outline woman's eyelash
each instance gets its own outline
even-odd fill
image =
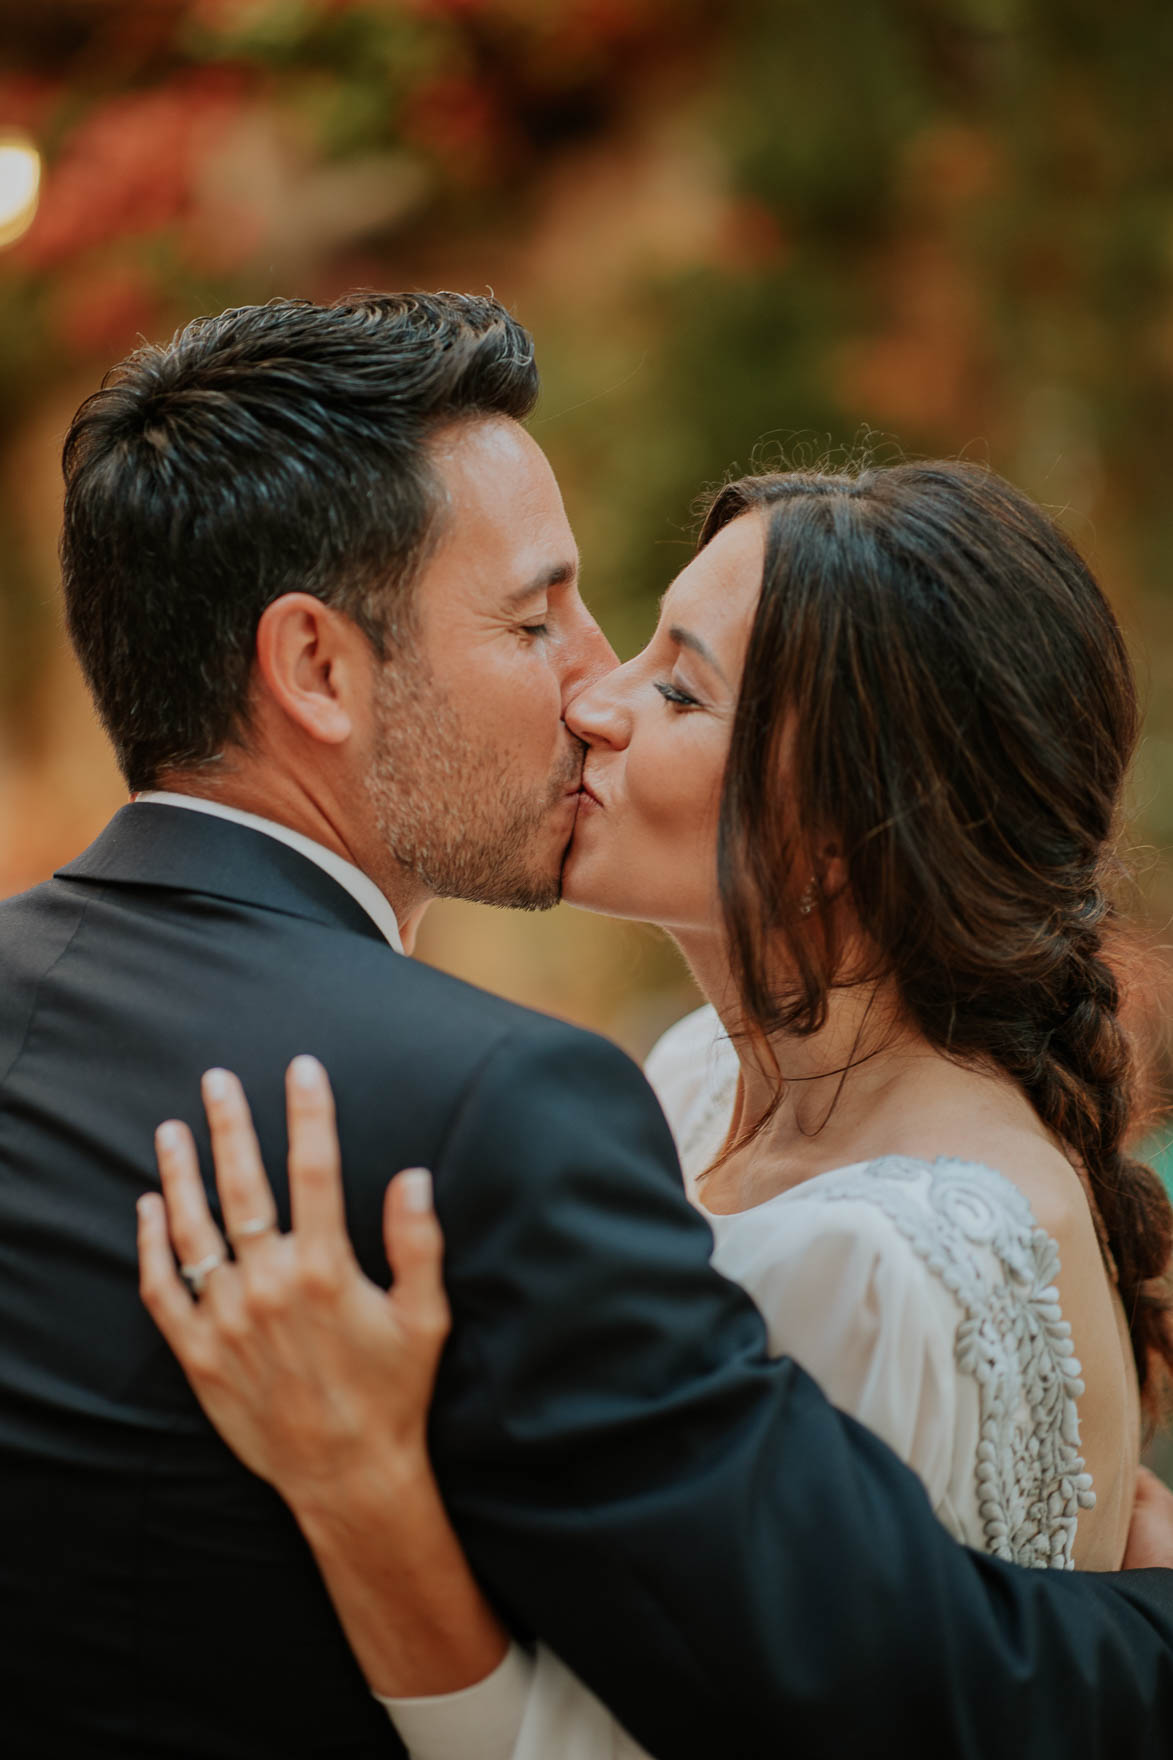
[[[680,690],[675,686],[668,682],[657,681],[655,687],[668,702],[681,707],[700,707],[697,699]]]

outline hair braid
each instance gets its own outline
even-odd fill
[[[1133,1063],[1131,1048],[1119,1017],[1120,989],[1117,977],[1105,956],[1099,923],[1110,916],[1108,908],[1097,893],[1094,908],[1070,932],[1063,989],[1073,1005],[1058,1022],[1039,1017],[1034,1062],[1030,1068],[1009,1070],[1019,1077],[1042,1122],[1073,1150],[1082,1169],[1127,1318],[1141,1390],[1153,1405],[1152,1370],[1173,1358],[1169,1287],[1165,1275],[1173,1246],[1173,1211],[1161,1181],[1150,1168],[1127,1153],[1125,1139],[1132,1113]]]

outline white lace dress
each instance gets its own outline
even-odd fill
[[[885,1157],[824,1173],[747,1211],[712,1218],[715,1265],[750,1292],[766,1319],[772,1353],[792,1355],[816,1378],[833,1403],[863,1421],[920,1475],[941,1522],[962,1542],[1024,1565],[1071,1568],[1078,1514],[1095,1500],[1079,1449],[1077,1399],[1084,1389],[1057,1295],[1058,1251],[1016,1185],[980,1162]],[[636,1760],[645,1754],[582,1683],[541,1646],[533,1660],[516,1647],[489,1680],[449,1697],[386,1703],[414,1760]],[[736,1091],[737,1060],[711,1008],[688,1016],[663,1037],[646,1068],[675,1133],[689,1190],[724,1141]]]

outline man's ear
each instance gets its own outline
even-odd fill
[[[349,618],[306,593],[286,593],[268,606],[259,620],[256,639],[256,663],[260,688],[289,721],[313,739],[326,745],[341,745],[352,736],[370,687],[370,649],[360,630]]]

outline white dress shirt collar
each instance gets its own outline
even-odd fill
[[[135,803],[152,803],[184,808],[237,823],[269,836],[289,846],[317,865],[345,889],[368,914],[393,949],[404,952],[396,916],[389,902],[373,881],[354,864],[310,838],[280,823],[209,799],[172,792],[155,790],[139,793],[134,797]]]

